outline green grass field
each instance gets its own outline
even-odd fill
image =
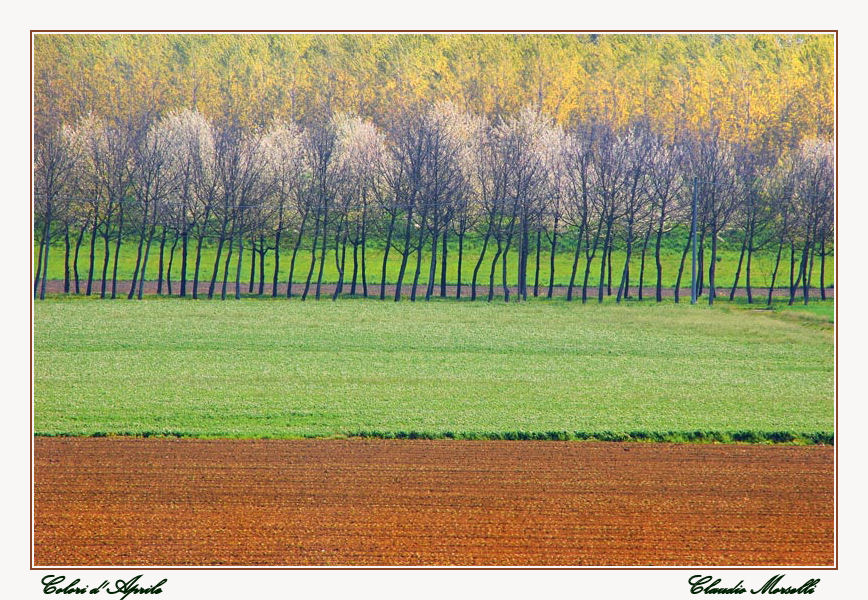
[[[437,301],[422,303],[352,300],[310,302],[249,299],[231,302],[186,301],[154,298],[139,302],[55,298],[35,304],[35,432],[39,435],[169,435],[235,437],[285,437],[371,435],[390,437],[571,438],[831,442],[833,435],[833,359],[832,302],[772,310],[753,310],[741,303],[721,302],[713,308],[670,303],[580,305],[541,300],[517,304]]]
[[[661,254],[663,286],[674,287],[680,262],[683,239],[670,239]],[[720,288],[731,287],[738,264],[739,248],[721,248],[716,273],[717,284]],[[756,254],[752,262],[752,285],[761,287],[769,285],[774,267],[775,254],[765,252]],[[118,262],[118,279],[131,280],[135,267],[137,240],[129,240],[122,245]],[[49,254],[48,279],[64,279],[64,249],[61,240],[56,239]],[[568,285],[574,256],[562,248],[555,260],[555,285]],[[383,248],[368,247],[366,255],[368,281],[377,283],[381,280]],[[465,249],[462,271],[462,281],[469,284],[481,248],[468,244]],[[299,250],[293,280],[304,283],[310,264],[310,245]],[[216,247],[203,247],[200,281],[210,281],[216,255]],[[448,250],[447,279],[450,284],[457,282],[457,242],[450,242]],[[387,263],[387,282],[393,283],[397,280],[401,259],[400,254],[392,250]],[[656,269],[652,247],[646,257],[644,285],[656,285]],[[159,250],[157,241],[152,248],[148,259],[147,280],[157,280]],[[789,275],[789,248],[781,258],[776,287],[786,287]],[[333,249],[328,255],[324,268],[323,281],[333,283],[338,280]],[[89,248],[86,240],[79,252],[79,278],[86,282],[89,261]],[[613,285],[617,287],[626,254],[621,249],[613,252]],[[542,246],[539,284],[546,287],[549,282],[549,253]],[[278,280],[284,284],[288,277],[292,251],[283,249]],[[638,245],[631,259],[631,285],[638,285],[641,257]],[[490,247],[479,273],[479,283],[487,285],[493,252]],[[101,241],[96,245],[94,278],[101,278],[104,255]],[[249,282],[251,252],[247,246],[242,258],[242,282]],[[180,246],[176,248],[171,279],[175,282],[180,278],[182,256]],[[508,271],[514,284],[519,255],[513,250],[508,256]],[[272,281],[274,266],[274,251],[266,254],[265,268],[266,282]],[[535,250],[531,249],[528,270],[528,281],[531,286],[535,279]],[[832,286],[834,274],[833,260],[830,255],[826,264],[825,283]],[[590,282],[595,285],[599,279],[600,255],[592,263]],[[430,247],[423,251],[422,279],[426,281],[430,259]],[[192,280],[195,263],[195,247],[191,246],[188,262],[188,278]],[[814,287],[819,286],[820,258],[815,261],[811,282]],[[352,246],[347,249],[347,281],[352,276]],[[689,286],[690,260],[687,256],[682,286]],[[411,280],[417,258],[411,254],[408,270]],[[581,284],[585,263],[581,258],[576,283]],[[114,244],[110,248],[109,278],[112,273]],[[235,281],[235,257],[227,281]],[[165,249],[164,261],[168,266],[170,242]],[[743,267],[739,286],[745,286],[745,275]],[[218,281],[222,281],[223,269],[222,264],[218,272]],[[501,273],[499,264],[495,276],[499,284]],[[38,251],[37,245],[34,250],[34,270]],[[706,260],[710,260],[710,250],[706,250]],[[438,261],[437,282],[440,273]],[[259,268],[257,264],[256,269],[257,282]]]

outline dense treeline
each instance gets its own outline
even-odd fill
[[[65,292],[118,296],[117,262],[122,244],[135,244],[137,257],[128,298],[142,297],[144,282],[155,273],[160,293],[200,296],[200,282],[207,283],[207,297],[241,296],[243,254],[253,252],[261,295],[268,280],[272,296],[287,282],[286,296],[322,297],[324,265],[333,260],[339,277],[330,297],[345,293],[386,298],[386,261],[399,256],[400,268],[390,298],[446,296],[446,261],[458,261],[455,296],[492,300],[499,287],[505,300],[552,293],[556,254],[564,247],[573,252],[567,300],[629,296],[631,285],[655,285],[657,302],[662,299],[661,240],[671,229],[690,230],[692,194],[696,193],[700,284],[711,304],[719,292],[715,277],[720,238],[731,235],[742,243],[731,297],[742,280],[751,302],[751,264],[758,251],[776,255],[767,302],[777,281],[788,282],[790,303],[817,284],[825,294],[826,260],[833,250],[834,148],[831,142],[804,134],[795,147],[731,140],[719,122],[671,131],[659,129],[651,117],[641,115],[621,124],[606,118],[574,119],[564,126],[537,105],[490,118],[450,102],[422,102],[393,108],[379,126],[371,119],[334,112],[325,105],[298,120],[274,118],[263,124],[247,121],[231,108],[212,118],[195,109],[130,111],[104,117],[94,112],[66,125],[55,119],[38,119],[35,131],[35,228],[37,255],[34,295],[45,296],[49,254],[62,238]],[[682,248],[675,289],[676,302],[682,280],[689,281],[689,244]],[[384,248],[382,264],[368,264],[366,252],[373,240]],[[467,264],[464,248],[471,238],[480,250]],[[539,270],[549,269],[549,289],[539,289]],[[202,263],[204,245],[214,246],[213,263]],[[656,281],[646,282],[646,264],[655,263]],[[626,252],[624,263],[613,264],[616,246]],[[278,281],[280,265],[289,262],[288,280]],[[264,273],[265,255],[273,255],[273,273]],[[510,256],[517,256],[518,270],[507,269]],[[158,265],[148,264],[157,245]],[[180,269],[171,263],[180,248]],[[639,273],[630,271],[639,256]],[[819,262],[819,282],[812,280]],[[380,284],[368,285],[372,273]],[[101,264],[94,257],[100,244]]]
[[[214,118],[230,112],[244,124],[264,127],[275,118],[299,122],[322,109],[359,115],[385,128],[394,108],[450,100],[463,110],[492,118],[502,115],[516,116],[523,106],[534,104],[564,127],[583,121],[606,121],[619,128],[638,118],[647,119],[656,131],[671,135],[683,129],[696,130],[715,122],[723,137],[767,151],[786,146],[794,150],[803,136],[831,140],[834,129],[834,36],[829,34],[691,35],[429,35],[114,35],[35,35],[34,40],[34,102],[37,119],[73,123],[90,114],[105,118],[151,110],[161,116],[185,106]]]

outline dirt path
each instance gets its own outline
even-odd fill
[[[63,293],[63,280],[47,280],[46,293]],[[754,302],[763,303],[767,298],[768,288],[752,287]],[[130,281],[118,281],[116,294],[121,297],[126,297],[130,287]],[[331,298],[337,284],[329,283],[321,285],[321,297]],[[643,299],[654,301],[657,288],[645,285],[642,289]],[[146,281],[143,294],[152,295],[157,294],[157,281]],[[477,299],[487,300],[488,285],[477,285]],[[567,296],[567,286],[562,285],[553,287],[553,295],[559,297]],[[304,283],[294,283],[292,292],[294,297],[301,297],[305,287]],[[777,298],[788,297],[790,291],[786,288],[776,288],[772,295]],[[380,285],[368,284],[368,294],[372,297],[379,297]],[[717,298],[729,299],[730,288],[719,287],[717,291]],[[209,288],[209,282],[199,282],[199,295],[206,298]],[[680,288],[679,294],[682,301],[690,301],[690,287]],[[393,300],[395,292],[395,284],[386,284],[386,297]],[[452,298],[456,297],[456,285],[446,285],[447,297]],[[91,295],[99,296],[102,281],[94,281]],[[594,287],[588,289],[588,301],[596,301],[598,290]],[[819,288],[809,288],[809,298],[821,298],[821,292]],[[670,298],[674,296],[674,288],[662,288],[662,297]],[[462,298],[470,298],[471,290],[470,285],[462,285]],[[402,294],[405,299],[409,299],[412,285],[402,286]],[[233,282],[227,285],[226,293],[228,297],[234,297],[235,288]],[[581,302],[581,286],[573,289],[573,299]],[[287,285],[278,283],[278,296],[285,297]],[[417,288],[417,299],[424,299],[426,290],[424,285]],[[638,299],[639,287],[630,286],[630,297]],[[263,295],[270,296],[272,292],[272,285],[268,282],[263,289]],[[736,288],[736,297],[746,297],[746,287]],[[173,281],[172,288],[173,295],[178,295],[180,290],[178,283]],[[503,297],[503,286],[495,286],[495,296]],[[834,298],[834,288],[826,288],[826,297],[830,299]],[[222,284],[218,283],[213,294],[219,298],[222,290]],[[249,284],[245,283],[241,287],[241,293],[245,295],[249,294]],[[539,287],[539,297],[546,297],[548,287]],[[315,283],[312,284],[308,292],[308,298],[313,298],[315,293]],[[349,295],[351,290],[350,285],[345,283],[343,289],[343,295]],[[80,281],[80,291],[83,295],[86,289],[86,281]],[[187,294],[192,296],[192,281],[187,286]],[[439,285],[435,287],[434,297],[439,297],[440,290]],[[356,291],[357,295],[362,296],[362,287],[359,283]],[[705,288],[702,300],[707,301],[708,288]],[[107,282],[107,296],[111,293],[111,282]],[[163,294],[169,294],[165,281],[162,290]],[[510,294],[515,295],[518,288],[511,286]],[[529,298],[534,293],[531,285],[528,290]],[[801,288],[797,293],[797,300],[802,297]],[[256,285],[253,293],[259,293]],[[74,292],[74,282],[70,288]],[[612,294],[617,294],[616,286]]]
[[[100,438],[35,438],[35,565],[831,565],[833,560],[833,448],[737,445],[357,440],[220,440]]]

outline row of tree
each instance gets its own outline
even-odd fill
[[[338,276],[332,298],[343,293],[386,296],[386,268],[390,255],[401,260],[392,298],[424,296],[426,300],[437,292],[445,296],[449,240],[457,240],[457,297],[477,298],[478,284],[486,285],[489,302],[499,286],[505,299],[538,295],[541,247],[550,258],[547,296],[553,295],[556,253],[567,247],[572,254],[567,300],[612,294],[612,270],[619,303],[638,281],[641,299],[646,263],[656,263],[656,301],[662,300],[662,241],[671,230],[690,231],[692,200],[696,199],[700,283],[712,304],[718,294],[715,276],[720,238],[731,235],[742,242],[731,298],[742,279],[752,302],[751,264],[758,251],[776,256],[768,303],[785,255],[790,256],[789,299],[792,304],[800,289],[806,303],[813,283],[825,294],[826,258],[833,252],[834,148],[830,142],[805,137],[795,148],[772,152],[725,140],[719,125],[662,134],[646,119],[635,119],[622,126],[603,120],[581,121],[565,129],[537,107],[527,107],[514,116],[491,119],[443,102],[395,109],[382,128],[362,118],[320,111],[299,122],[275,119],[263,126],[249,125],[230,115],[212,119],[191,108],[165,114],[142,110],[111,119],[89,116],[70,126],[38,122],[35,134],[35,234],[38,246],[34,296],[45,297],[49,256],[55,240],[64,240],[64,291],[116,297],[118,260],[122,243],[135,243],[136,260],[128,298],[142,297],[144,283],[155,268],[158,291],[199,297],[200,281],[208,282],[207,297],[224,297],[234,271],[234,297],[240,298],[243,254],[251,251],[259,268],[259,294],[270,278],[272,295],[277,295],[281,265],[289,262],[286,295],[321,296],[325,264],[333,259]],[[678,302],[690,246],[689,237],[681,252],[674,294]],[[369,266],[365,250],[373,243],[384,248],[382,265]],[[480,249],[471,264],[465,264],[465,244],[470,240]],[[369,289],[367,273],[379,269],[379,290]],[[203,265],[203,246],[214,246],[214,264]],[[90,244],[85,276],[80,257],[84,239]],[[612,265],[615,246],[627,252],[623,264]],[[172,292],[173,261],[179,247],[181,260]],[[517,255],[517,273],[507,272],[510,253]],[[528,282],[529,263],[536,258],[534,284]],[[272,253],[274,272],[265,274],[265,258]],[[819,282],[811,282],[815,260],[820,262]],[[158,266],[148,264],[157,244]],[[95,260],[97,243],[101,245],[102,265]],[[639,274],[630,272],[639,254]]]

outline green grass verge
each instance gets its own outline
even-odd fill
[[[153,435],[285,438],[354,436],[485,439],[591,439],[669,441],[824,443],[833,442],[833,340],[830,302],[760,311],[741,303],[720,302],[714,307],[674,303],[578,304],[560,300],[519,303],[421,302],[257,300],[199,302],[152,298],[141,302],[53,299],[35,304],[35,434],[40,435]]]

